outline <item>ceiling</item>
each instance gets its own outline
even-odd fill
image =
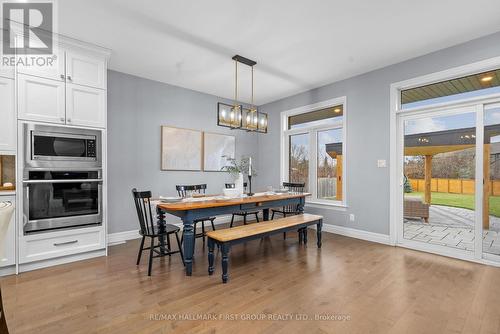
[[[500,30],[500,3],[496,0],[381,0],[377,1],[357,0],[266,0],[159,1],[147,0],[66,0],[58,2],[59,33],[112,49],[111,69],[195,90],[229,98],[233,97],[234,65],[231,58],[236,53],[258,62],[255,68],[255,86],[256,104],[263,104],[310,89],[480,37]],[[250,70],[241,65],[240,94],[242,100],[248,102],[250,94]]]

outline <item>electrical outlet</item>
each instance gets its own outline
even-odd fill
[[[354,214],[350,214],[349,216],[349,220],[352,222],[356,221],[355,220],[355,215]]]

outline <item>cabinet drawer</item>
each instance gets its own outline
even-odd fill
[[[23,237],[20,243],[20,263],[24,263],[80,253],[104,248],[104,232],[102,228],[92,228],[92,230],[83,229],[76,232],[72,230],[70,234],[66,233],[61,235],[61,232],[57,232]],[[55,234],[60,234],[55,236]]]

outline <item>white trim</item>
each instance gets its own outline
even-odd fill
[[[140,238],[139,229],[133,230],[111,233],[107,235],[108,246],[111,246],[125,243],[126,241]],[[223,216],[217,216],[216,220],[214,221],[214,225],[218,225],[223,224],[230,223],[232,215],[225,215]],[[183,225],[182,223],[176,223],[172,225],[176,225],[182,229]],[[242,221],[242,218],[238,217],[235,217],[235,222]]]
[[[371,232],[352,228],[341,226],[329,224],[323,224],[322,231],[329,233],[332,233],[354,238],[387,245],[391,245],[389,235]],[[316,228],[313,226],[314,230]]]
[[[404,110],[400,110],[400,90],[408,89],[450,79],[499,68],[500,66],[500,56],[476,62],[413,78],[393,83],[390,86],[390,98],[389,102],[390,108],[390,204],[390,236],[391,244],[397,244],[397,232],[399,203],[397,203],[397,193],[399,190],[398,185],[400,181],[397,174],[399,161],[397,161],[398,153],[398,149],[397,145],[398,139],[398,125],[397,114],[403,112],[414,112],[426,108],[413,108]],[[493,95],[470,99],[463,101],[454,101],[446,103],[441,103],[431,106],[425,106],[428,108],[445,107],[454,105],[475,104],[480,102],[487,103],[491,99],[497,98],[498,93]]]
[[[129,230],[131,231],[126,231],[113,233],[109,233],[107,236],[107,245],[110,246],[121,244],[125,243],[126,241],[140,238],[139,230]]]
[[[347,97],[343,96],[307,105],[280,112],[280,184],[288,181],[289,161],[288,153],[289,151],[289,142],[288,138],[290,135],[305,134],[309,134],[309,162],[310,162],[308,179],[309,181],[309,190],[312,194],[313,204],[337,206],[346,207],[347,179],[347,120]],[[317,184],[316,180],[317,172],[317,135],[319,131],[331,130],[330,129],[342,129],[342,174],[342,201],[331,201],[331,204],[321,203],[321,199],[317,199]],[[300,114],[335,106],[343,105],[343,120],[338,122],[295,129],[288,129],[288,117]]]
[[[484,104],[497,102],[500,97],[499,93],[424,106],[405,109],[400,109],[400,91],[460,77],[500,68],[500,56],[489,59],[402,81],[390,84],[390,205],[390,236],[391,244],[409,248],[421,250],[480,263],[500,265],[484,258],[486,254],[482,254],[481,238],[476,238],[474,252],[464,255],[459,252],[439,247],[434,248],[427,245],[418,244],[414,245],[410,242],[403,240],[399,221],[402,214],[402,198],[401,194],[402,180],[397,176],[402,169],[402,162],[400,158],[402,148],[397,146],[402,134],[400,115],[415,115],[424,114],[431,110],[438,111],[435,115],[446,114],[448,109],[463,108],[475,108],[476,116],[477,142],[482,142],[483,132],[483,126]],[[476,211],[475,234],[482,235],[482,182],[476,182]],[[476,147],[476,181],[482,179],[482,145]]]

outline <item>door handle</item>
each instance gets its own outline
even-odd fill
[[[73,244],[78,242],[78,240],[74,240],[70,241],[57,243],[52,244],[55,246],[60,246],[64,245]]]
[[[67,78],[69,81],[73,81],[72,80],[71,76],[67,76]]]

